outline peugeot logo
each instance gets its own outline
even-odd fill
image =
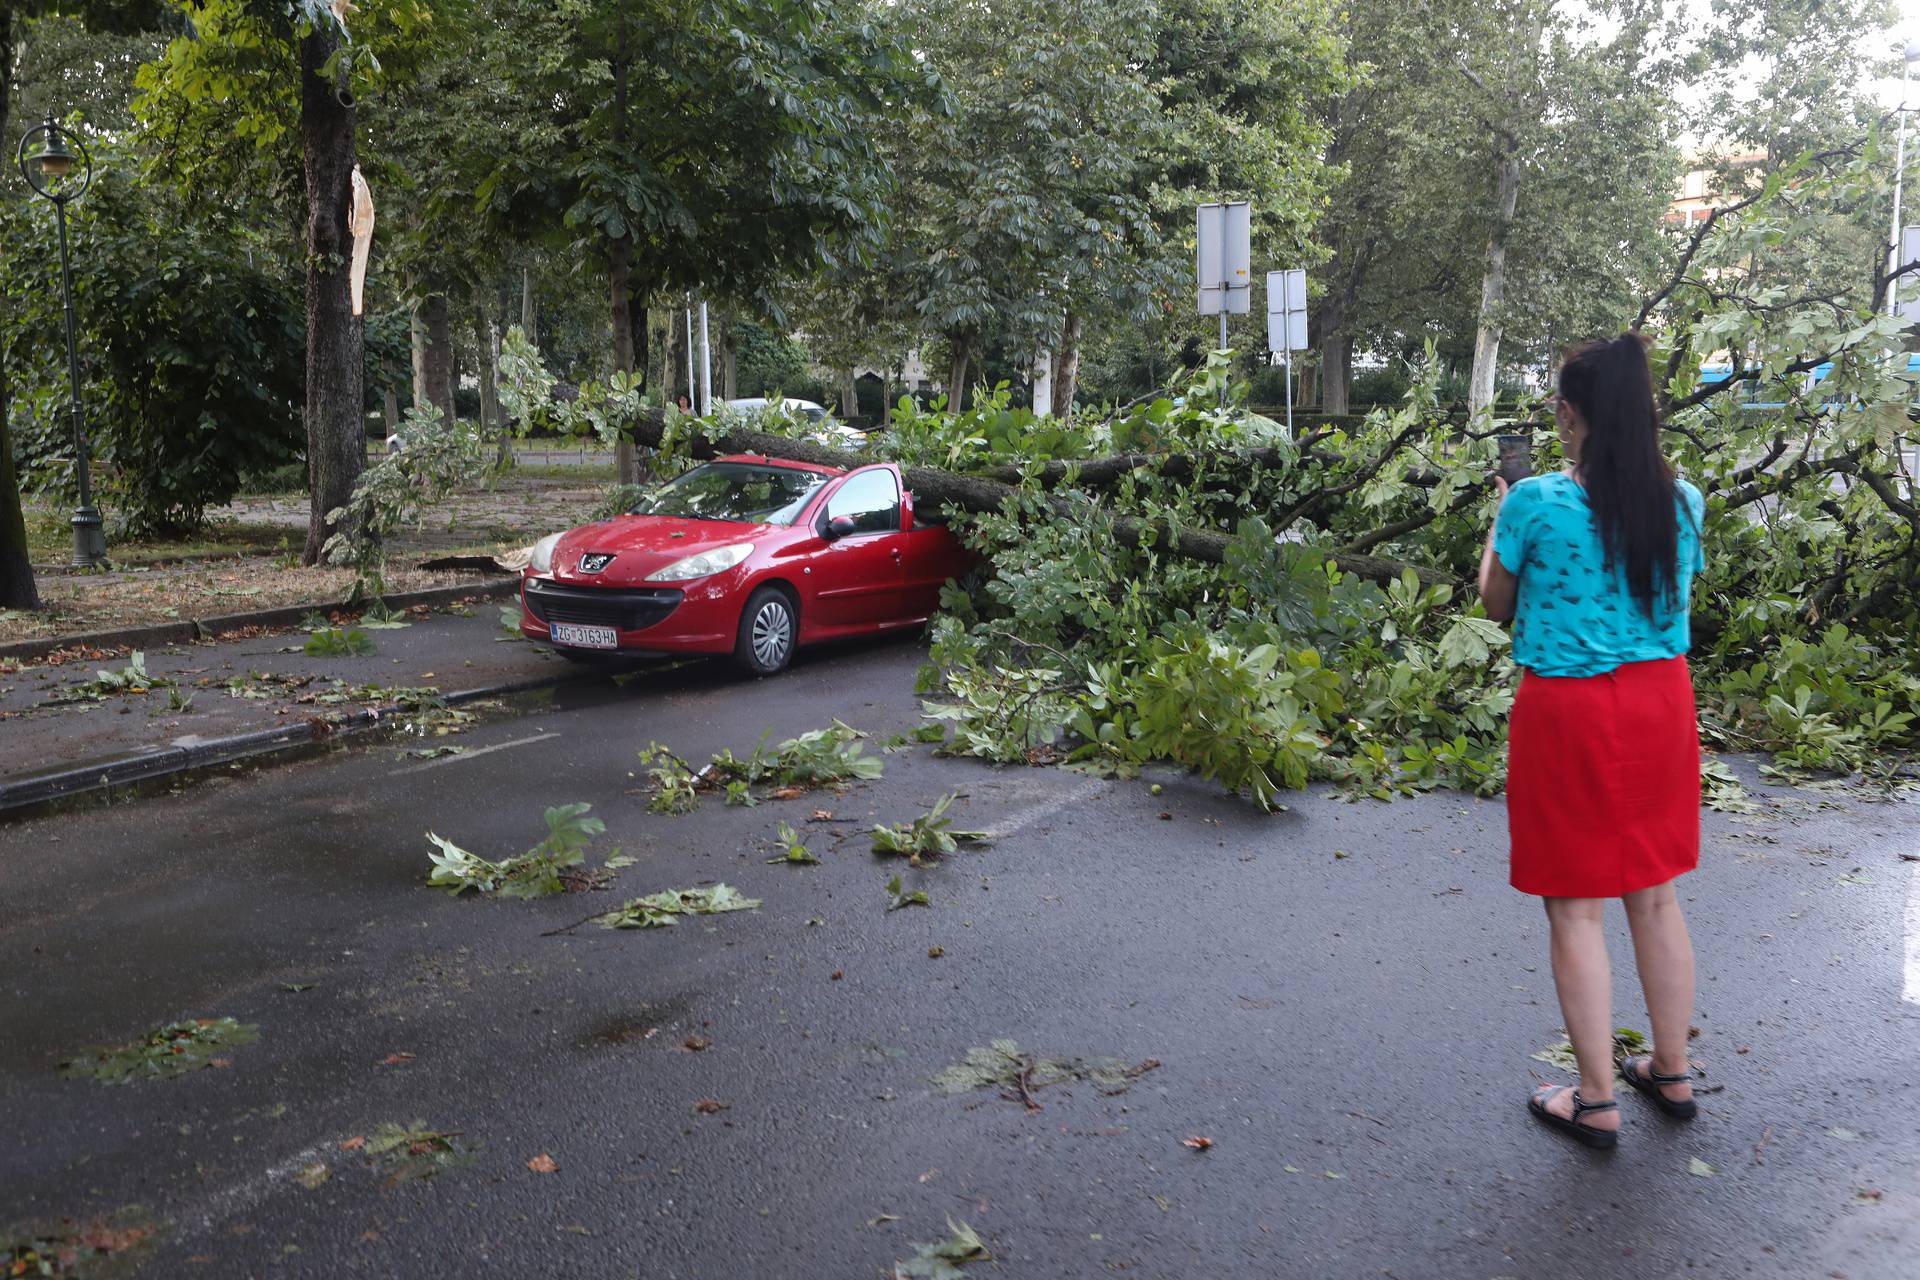
[[[615,558],[613,554],[607,553],[588,553],[581,556],[579,562],[579,571],[583,573],[597,573],[601,571]]]

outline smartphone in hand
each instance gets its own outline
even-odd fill
[[[1532,474],[1530,437],[1518,434],[1503,434],[1496,437],[1498,446],[1499,462],[1497,473],[1510,486]]]

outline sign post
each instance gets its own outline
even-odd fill
[[[1291,351],[1307,349],[1306,281],[1304,268],[1266,273],[1269,351],[1280,353],[1286,366],[1286,390],[1287,426],[1290,436],[1293,430]]]
[[[1197,210],[1197,250],[1196,275],[1199,314],[1220,316],[1220,351],[1227,350],[1227,317],[1231,314],[1246,314],[1250,308],[1250,202],[1201,203]]]
[[[1889,284],[1889,297],[1890,309],[1893,314],[1911,323],[1920,321],[1920,299],[1900,300],[1901,287],[1906,277],[1896,276]],[[1894,267],[1896,271],[1910,263],[1920,259],[1920,225],[1908,225],[1902,228]]]

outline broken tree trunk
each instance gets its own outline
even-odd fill
[[[956,510],[975,513],[995,512],[1017,491],[1014,485],[992,475],[966,475],[928,467],[901,466],[905,487],[915,495],[916,509]],[[850,469],[872,460],[801,440],[736,428],[720,436],[686,441],[685,446],[694,457],[709,458],[731,454],[752,454]],[[1163,522],[1109,513],[1115,540],[1129,549],[1149,543],[1177,557],[1220,564],[1234,539],[1230,535],[1187,527],[1171,529]],[[1459,579],[1449,571],[1355,552],[1333,551],[1329,558],[1343,572],[1384,584],[1410,569],[1427,585],[1458,585]],[[1144,461],[1157,464],[1164,473],[1177,473],[1180,467],[1191,469],[1193,461],[1177,455],[1128,455],[1122,458],[1088,460],[1081,471],[1138,468]],[[632,440],[657,448],[664,438],[665,412],[659,408],[644,409],[629,430]],[[1284,455],[1268,448],[1233,455],[1251,465],[1276,465]],[[1052,498],[1049,505],[1065,519],[1084,520],[1084,510],[1065,498]]]

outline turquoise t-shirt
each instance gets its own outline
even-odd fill
[[[1542,676],[1583,677],[1605,673],[1627,663],[1670,658],[1686,653],[1690,643],[1688,596],[1694,574],[1705,567],[1699,532],[1704,514],[1703,495],[1685,480],[1676,482],[1676,503],[1679,507],[1677,609],[1664,609],[1658,600],[1651,620],[1632,597],[1620,564],[1608,571],[1595,519],[1581,484],[1562,472],[1523,478],[1508,492],[1497,515],[1494,550],[1502,566],[1520,578],[1513,629],[1514,662]]]

